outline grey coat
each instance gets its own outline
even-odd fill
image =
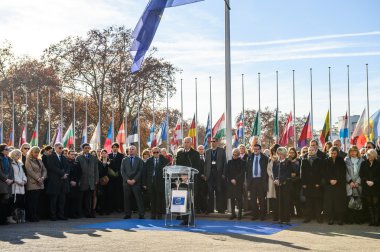
[[[7,176],[6,177],[3,165],[3,156],[0,156],[0,194],[8,194],[8,196],[11,192],[11,185],[9,185],[5,182],[7,179],[14,180],[14,175],[12,165],[12,158],[11,160],[8,156],[9,166],[9,171]]]
[[[133,163],[133,167],[131,167],[130,162],[130,157],[128,156],[123,159],[121,165],[121,175],[123,179],[123,185],[126,185],[127,181],[127,180],[131,180],[133,179],[136,181],[134,185],[140,185],[142,181],[142,174],[144,163],[142,159],[138,157],[135,156],[134,159]]]
[[[80,168],[82,173],[82,175],[79,182],[79,191],[95,190],[95,185],[98,183],[99,179],[98,165],[98,161],[96,157],[90,154],[88,154],[88,159],[86,158],[84,154],[78,156],[76,161]]]
[[[227,163],[225,150],[219,147],[216,150],[216,165],[218,176],[220,176],[220,177],[225,174],[226,170]],[[208,179],[209,178],[211,174],[212,162],[212,149],[208,149],[205,154],[205,165],[204,167],[205,175]]]
[[[358,158],[358,168],[355,174],[354,165],[350,157],[346,157],[345,160],[346,165],[347,169],[346,179],[347,183],[346,187],[347,189],[347,196],[360,196],[361,194],[362,188],[361,183],[361,179],[359,175],[361,164],[364,161],[363,158]],[[351,186],[349,185],[351,182],[358,183],[359,185],[358,190],[352,190]],[[354,192],[354,194],[360,193],[358,194],[360,195],[353,195],[353,191]]]

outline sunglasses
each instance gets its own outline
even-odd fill
[[[309,152],[308,151],[304,151],[301,153],[305,154]]]
[[[10,149],[8,148],[3,149],[6,151],[10,151]]]
[[[158,154],[160,152],[153,152],[153,154]]]
[[[63,147],[58,147],[58,149],[63,149]]]
[[[217,141],[212,140],[214,141],[210,141],[214,143],[215,142]]]
[[[24,147],[23,149],[25,150],[29,150],[31,148]]]

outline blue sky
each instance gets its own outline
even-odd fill
[[[262,92],[261,107],[275,108],[275,71],[279,70],[280,96],[280,111],[289,112],[292,108],[292,70],[295,69],[296,91],[296,115],[307,115],[310,109],[309,68],[313,67],[314,99],[314,128],[321,128],[328,108],[328,67],[331,66],[333,108],[332,109],[333,122],[347,110],[347,82],[346,65],[350,64],[351,80],[351,114],[360,114],[366,104],[366,85],[365,64],[369,63],[370,107],[371,114],[380,107],[380,53],[380,27],[379,16],[380,2],[375,0],[357,1],[353,0],[315,1],[290,0],[286,1],[274,0],[259,1],[255,0],[231,0],[232,86],[232,112],[235,117],[241,109],[241,74],[245,73],[245,108],[258,108],[258,91],[257,72],[261,73]],[[184,118],[191,118],[195,111],[194,78],[198,77],[199,99],[199,123],[206,124],[209,102],[208,82],[209,76],[213,76],[213,116],[216,120],[224,111],[224,0],[208,0],[166,10],[153,45],[159,49],[157,56],[163,57],[184,70],[176,77],[184,79]],[[7,39],[14,44],[15,52],[20,55],[26,54],[38,57],[47,46],[70,35],[83,35],[90,29],[118,25],[134,28],[148,1],[114,0],[57,0],[53,1],[43,0],[28,1],[24,0],[3,0],[0,9],[0,42]],[[180,108],[179,92],[170,101],[170,106]]]

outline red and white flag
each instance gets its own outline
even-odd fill
[[[290,112],[286,125],[286,126],[281,137],[279,144],[282,146],[287,146],[289,142],[289,139],[294,136],[294,125],[292,117],[292,113]]]

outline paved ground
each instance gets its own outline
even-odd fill
[[[365,225],[346,225],[342,226],[312,223],[308,224],[302,224],[289,230],[282,231],[276,234],[268,236],[218,235],[171,231],[141,231],[107,230],[76,229],[78,225],[115,220],[122,216],[113,216],[101,218],[51,222],[52,221],[43,221],[39,223],[30,223],[4,226],[0,226],[0,251],[104,251],[108,252],[113,251],[216,251],[277,251],[302,250],[325,251],[380,251],[380,227],[369,227]]]

